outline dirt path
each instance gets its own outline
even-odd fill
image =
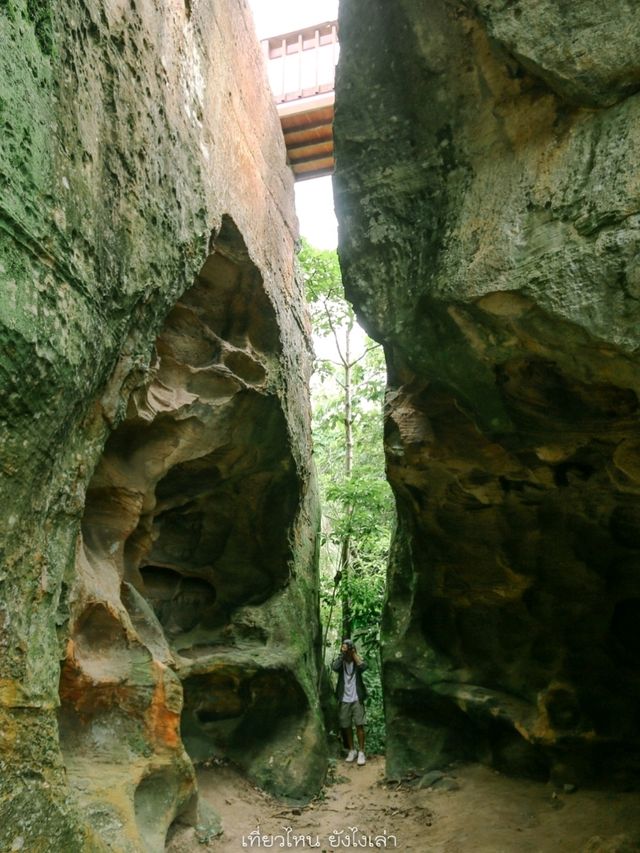
[[[397,839],[397,850],[436,853],[629,853],[640,850],[640,795],[578,790],[573,793],[555,792],[551,786],[524,780],[514,780],[475,764],[453,770],[431,790],[384,783],[384,758],[374,757],[362,768],[341,762],[336,770],[337,782],[327,787],[322,797],[303,808],[291,808],[255,789],[233,768],[224,765],[199,772],[200,795],[222,816],[224,835],[203,844],[197,841],[193,830],[181,831],[167,847],[168,853],[188,853],[206,850],[216,853],[237,853],[249,849],[266,849],[249,845],[250,833],[259,827],[261,836],[274,837],[273,849],[284,849],[279,837],[290,827],[289,848],[337,852],[351,847],[352,827],[357,827],[357,840],[388,834],[388,849],[395,849],[391,835]],[[311,836],[303,843],[294,844],[295,836]],[[340,843],[331,842],[331,837],[341,830]],[[436,789],[442,785],[456,790]]]

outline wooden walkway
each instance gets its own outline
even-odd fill
[[[269,38],[262,41],[271,85],[281,122],[288,154],[288,159],[296,180],[308,179],[331,174],[334,168],[333,133],[335,67],[339,52],[337,22],[333,21],[295,32]]]

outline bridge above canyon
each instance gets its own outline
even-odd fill
[[[337,21],[331,21],[285,34],[273,36],[261,41],[267,64],[269,79],[283,130],[289,162],[296,180],[304,180],[332,174],[334,166],[333,133],[335,68],[339,53]]]

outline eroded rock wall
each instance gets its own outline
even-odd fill
[[[638,767],[640,725],[637,622],[640,615],[639,267],[640,203],[637,158],[640,142],[640,68],[637,57],[640,18],[634,3],[488,2],[355,0],[343,5],[335,130],[340,254],[347,291],[371,334],[385,344],[389,369],[385,440],[389,478],[396,494],[399,517],[383,628],[389,774],[436,767],[453,757],[481,758],[505,769],[568,781],[625,781]]]
[[[2,565],[0,579],[0,848],[160,850],[174,820],[199,821],[193,759],[230,756],[258,783],[292,797],[309,797],[323,780],[325,760],[323,728],[316,700],[317,669],[316,504],[310,461],[307,324],[293,268],[296,227],[290,171],[251,21],[244,2],[30,2],[0,1],[0,408]]]

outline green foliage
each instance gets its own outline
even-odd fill
[[[53,37],[51,5],[50,0],[27,0],[27,9],[29,17],[32,20],[37,39],[44,54],[51,55],[53,48]]]
[[[379,627],[385,592],[386,566],[394,514],[392,496],[384,474],[384,459],[382,439],[382,413],[385,376],[382,349],[357,329],[352,308],[344,297],[336,252],[315,250],[303,240],[299,263],[312,320],[316,348],[329,353],[328,357],[317,360],[312,389],[314,445],[323,506],[321,542],[321,617],[329,637],[326,658],[333,658],[341,633],[340,608],[336,601],[348,604],[352,635],[368,665],[365,679],[369,691],[367,735],[368,751],[384,753],[384,719],[380,676]],[[345,380],[350,398],[350,431],[353,445],[350,466],[346,465],[346,445]],[[345,540],[349,547],[348,571],[343,572],[336,593],[334,577],[339,568]]]
[[[12,22],[21,14],[25,12],[28,18],[32,23],[39,46],[43,53],[47,55],[53,55],[53,30],[51,0],[26,0],[26,9],[23,0],[0,0],[0,11],[5,13]]]
[[[366,744],[368,752],[374,754],[384,754],[386,746],[386,735],[384,711],[382,687],[379,666],[365,672],[368,690],[366,726]]]
[[[324,306],[330,306],[331,320],[339,327],[349,320],[353,321],[353,312],[344,295],[338,259],[336,251],[315,249],[303,238],[298,256],[299,267],[304,281],[307,302],[312,318],[314,333],[323,336],[331,333],[330,324]]]

